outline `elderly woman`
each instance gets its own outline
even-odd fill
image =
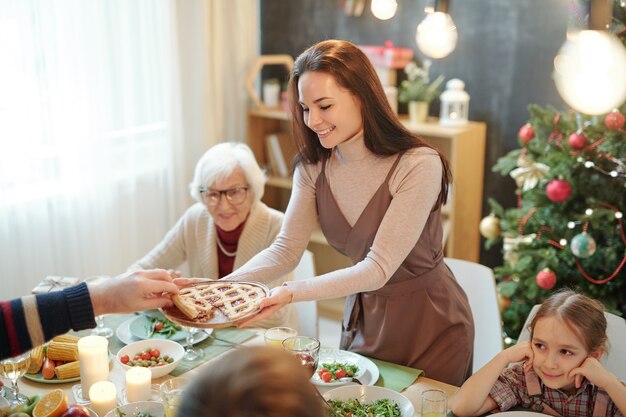
[[[266,178],[249,147],[241,143],[228,142],[216,145],[209,149],[197,163],[193,180],[190,185],[191,196],[199,202],[187,210],[159,244],[146,255],[131,266],[130,270],[161,268],[166,269],[176,269],[187,260],[190,276],[216,279],[226,276],[271,244],[280,230],[284,214],[270,208],[260,201],[263,195]],[[285,326],[297,328],[297,317],[294,306],[290,305],[265,320],[254,324],[263,327]],[[271,288],[281,285],[292,276],[287,275],[266,284]]]

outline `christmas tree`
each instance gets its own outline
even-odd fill
[[[623,214],[626,209],[626,135],[625,126],[626,102],[621,107],[601,116],[590,116],[571,111],[561,112],[552,107],[529,106],[530,120],[520,129],[518,137],[521,148],[512,151],[498,160],[493,170],[505,176],[512,176],[516,185],[517,206],[505,209],[493,199],[488,200],[493,213],[481,221],[480,232],[486,239],[486,248],[502,243],[504,264],[495,268],[499,301],[507,343],[513,342],[518,335],[532,307],[541,302],[555,290],[565,287],[575,289],[603,302],[608,311],[626,317],[626,237]],[[615,4],[610,29],[626,48],[626,8]]]
[[[481,221],[481,232],[487,239],[487,247],[503,242],[504,265],[495,268],[505,333],[512,338],[516,338],[532,306],[543,301],[552,291],[564,287],[573,288],[602,301],[609,311],[624,316],[626,312],[626,239],[622,217],[626,204],[626,133],[624,129],[626,106],[601,117],[570,113],[564,114],[551,107],[543,108],[533,104],[529,108],[531,119],[520,129],[519,137],[522,148],[514,150],[499,160],[492,170],[513,177],[517,186],[517,207],[506,209],[490,198],[492,214]]]

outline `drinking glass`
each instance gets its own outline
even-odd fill
[[[264,336],[265,341],[266,345],[275,347],[282,348],[282,342],[287,338],[297,336],[297,330],[287,327],[274,327],[265,331]]]
[[[21,355],[0,361],[0,375],[5,378],[11,380],[11,390],[13,391],[13,395],[10,401],[10,405],[14,407],[18,405],[24,404],[27,399],[25,395],[19,393],[18,380],[25,374],[29,367],[30,363],[30,351]]]
[[[444,391],[436,389],[422,391],[421,398],[421,417],[447,417],[447,396]]]
[[[160,385],[160,395],[163,402],[165,413],[165,417],[176,417],[176,416],[185,387],[189,382],[189,378],[185,377],[178,377],[167,380]]]
[[[184,326],[187,333],[186,340],[186,344],[183,359],[186,360],[192,361],[202,357],[204,354],[203,350],[195,349],[193,346],[195,339],[197,333],[198,333],[199,329],[194,327],[190,327]]]
[[[96,328],[93,329],[91,333],[93,335],[101,336],[107,338],[107,339],[113,336],[113,329],[109,328],[104,325],[104,316],[100,315],[95,317],[96,324],[97,324]]]
[[[310,375],[312,377],[317,367],[319,358],[320,343],[317,339],[305,336],[296,336],[287,338],[282,342],[283,350],[293,354],[302,364]]]

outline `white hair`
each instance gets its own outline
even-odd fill
[[[213,146],[205,152],[196,165],[193,181],[189,184],[191,196],[199,202],[203,202],[200,192],[201,188],[208,187],[216,182],[227,178],[238,168],[242,168],[253,195],[254,201],[260,201],[264,193],[264,189],[266,181],[266,175],[257,162],[251,149],[246,144],[238,142],[224,142]]]

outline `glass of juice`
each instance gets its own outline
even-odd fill
[[[317,339],[305,336],[295,336],[287,338],[282,342],[283,350],[290,353],[296,357],[306,369],[310,376],[312,377],[317,367],[319,358],[320,343]]]
[[[436,389],[422,391],[421,398],[421,417],[447,417],[447,395],[444,391]]]
[[[163,402],[165,413],[165,417],[176,417],[177,412],[182,398],[184,389],[189,381],[189,378],[183,377],[179,377],[175,378],[172,378],[160,384],[160,395]]]
[[[297,336],[297,330],[287,327],[274,327],[265,331],[264,336],[265,341],[266,345],[276,347],[282,349],[282,343],[286,338]]]

